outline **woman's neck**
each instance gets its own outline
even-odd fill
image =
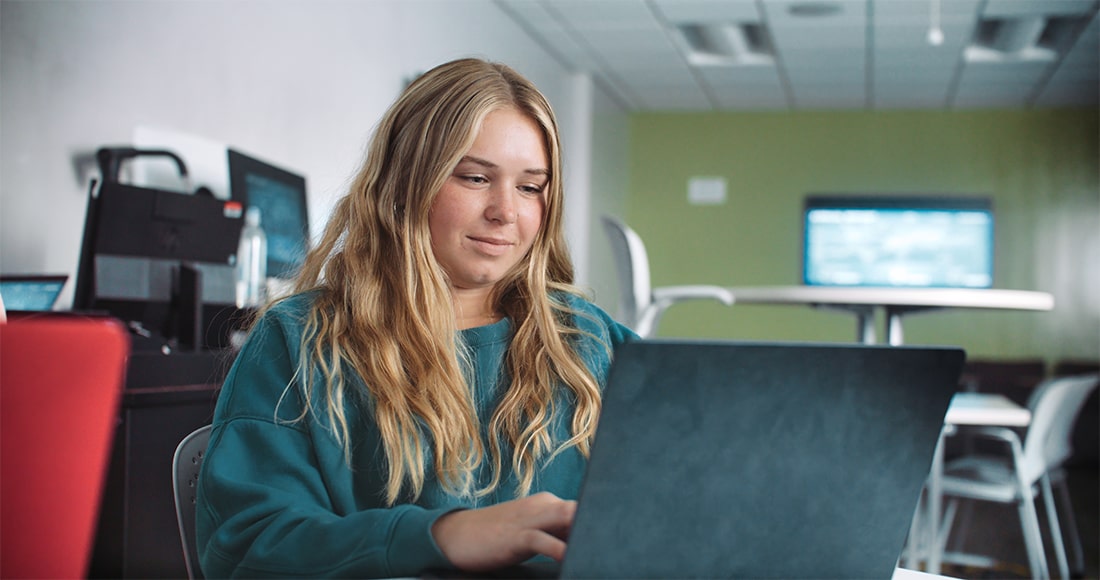
[[[452,289],[457,329],[462,330],[491,324],[500,320],[502,316],[490,301],[490,290],[472,290]]]
[[[463,330],[492,324],[501,320],[502,316],[498,314],[487,314],[487,315],[464,317],[458,317],[456,321],[458,330]]]

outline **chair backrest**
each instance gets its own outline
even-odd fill
[[[196,528],[196,492],[200,469],[209,441],[212,425],[205,425],[187,435],[177,446],[173,459],[173,484],[176,510],[181,542],[189,578],[202,578],[195,538]]]
[[[1100,381],[1100,375],[1089,374],[1054,378],[1045,381],[1036,388],[1029,401],[1029,406],[1032,416],[1024,444],[1024,468],[1027,481],[1035,481],[1042,473],[1060,466],[1072,453],[1072,431],[1076,418],[1089,395],[1097,386]]]
[[[0,325],[0,491],[0,535],[1,541],[0,578],[87,577],[94,537],[118,416],[129,350],[129,333],[119,321],[110,318],[51,315],[12,319]]]
[[[648,256],[644,243],[634,230],[614,217],[603,215],[602,222],[609,239],[614,255],[620,290],[620,321],[633,328],[637,323],[641,312],[652,303],[652,294]]]

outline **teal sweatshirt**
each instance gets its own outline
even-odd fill
[[[432,523],[446,512],[514,499],[517,481],[506,458],[500,486],[489,496],[473,500],[447,495],[429,467],[421,496],[388,508],[385,503],[386,466],[380,436],[367,402],[358,404],[351,396],[346,406],[351,435],[352,465],[346,463],[343,449],[326,426],[314,415],[295,422],[304,409],[295,368],[300,350],[299,340],[313,296],[305,293],[278,304],[259,321],[239,353],[222,387],[214,416],[211,441],[202,466],[197,495],[197,542],[202,570],[207,577],[385,577],[414,576],[428,569],[452,567],[430,535]],[[486,426],[509,381],[502,374],[502,360],[512,338],[512,323],[506,318],[498,323],[459,332],[470,351],[472,386],[481,424]],[[570,297],[570,304],[583,315],[575,317],[576,326],[597,338],[580,340],[576,348],[603,389],[615,346],[638,337],[590,302]],[[531,493],[547,491],[566,499],[576,499],[586,465],[586,459],[574,448],[560,454],[539,468]],[[573,407],[568,390],[562,388],[552,429],[556,442],[567,440]],[[482,484],[491,477],[487,465],[476,475]]]

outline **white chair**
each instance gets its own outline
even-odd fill
[[[719,301],[727,305],[734,304],[734,296],[728,289],[712,285],[682,285],[651,288],[648,256],[644,243],[633,229],[613,217],[603,216],[602,221],[614,254],[620,287],[620,321],[631,328],[642,338],[654,336],[663,312],[673,305],[682,301],[707,299]]]
[[[1050,578],[1034,500],[1036,496],[1042,496],[1060,576],[1069,578],[1068,562],[1052,486],[1058,486],[1068,523],[1065,529],[1075,550],[1075,561],[1080,565],[1082,554],[1080,540],[1072,513],[1062,465],[1072,454],[1072,429],[1076,418],[1088,397],[1100,379],[1097,374],[1051,378],[1037,386],[1027,403],[1033,417],[1022,443],[1016,432],[1005,427],[986,427],[967,432],[975,435],[1003,441],[1010,452],[1007,456],[969,455],[948,462],[944,468],[943,493],[948,502],[940,537],[945,543],[953,525],[959,498],[1017,505],[1033,578]],[[944,560],[967,563],[989,561],[956,552],[944,553]],[[959,539],[966,537],[965,526],[957,526],[955,537]]]

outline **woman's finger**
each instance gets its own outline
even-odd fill
[[[530,543],[528,547],[531,552],[549,557],[560,562],[564,557],[567,545],[565,541],[548,532],[537,530],[532,530],[530,536]]]

